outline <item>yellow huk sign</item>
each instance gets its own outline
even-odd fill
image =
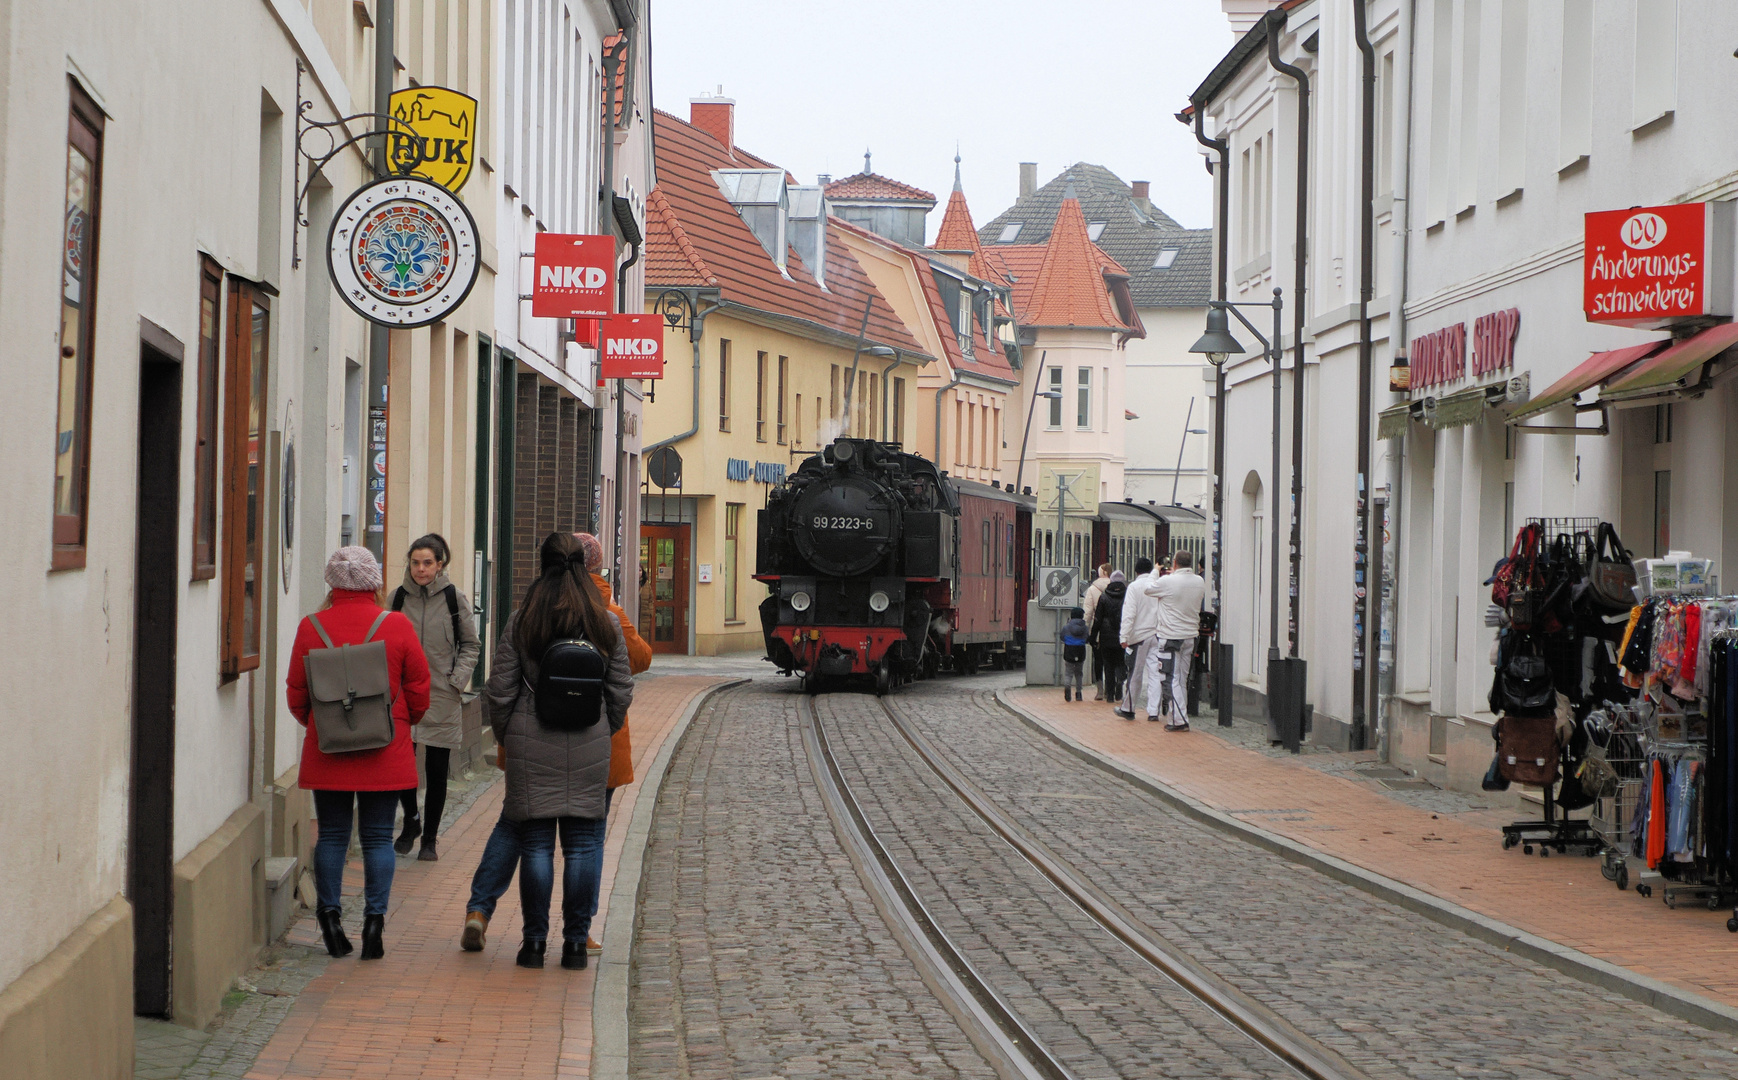
[[[471,172],[474,155],[477,100],[449,88],[421,86],[394,91],[390,99],[390,113],[394,120],[391,148],[391,166],[397,174],[425,179],[456,193],[463,187]]]

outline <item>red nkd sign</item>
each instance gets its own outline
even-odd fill
[[[1584,308],[1587,320],[1646,328],[1660,326],[1673,319],[1712,314],[1709,274],[1712,263],[1708,251],[1710,203],[1683,204],[1590,213],[1585,216],[1584,283]]]
[[[532,316],[546,318],[601,318],[611,314],[614,306],[612,282],[616,240],[609,236],[540,233],[535,238],[532,298]]]
[[[619,314],[600,322],[599,346],[601,355],[601,378],[661,379],[663,372],[663,344],[664,326],[662,318],[655,314]]]

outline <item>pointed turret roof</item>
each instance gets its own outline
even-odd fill
[[[1024,303],[1018,304],[1018,317],[1022,326],[1099,328],[1141,332],[1131,310],[1125,318],[1111,294],[1111,279],[1119,278],[1126,288],[1128,272],[1089,240],[1087,226],[1078,199],[1065,196],[1055,220],[1034,281]]]
[[[931,249],[944,252],[969,254],[967,272],[980,279],[1004,286],[1012,283],[986,259],[960,181],[959,158],[956,153],[956,169],[955,184]]]

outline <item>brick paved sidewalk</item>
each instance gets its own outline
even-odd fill
[[[482,954],[466,954],[457,947],[472,875],[500,810],[504,790],[498,782],[442,833],[440,862],[400,865],[385,931],[386,958],[361,965],[352,957],[333,961],[305,990],[246,1076],[253,1080],[314,1076],[328,1080],[391,1078],[478,1080],[490,1077],[585,1076],[590,1061],[593,969],[566,972],[553,961],[541,971],[516,968],[520,920],[517,888],[503,896]],[[637,783],[617,792],[606,840],[604,885],[611,883],[645,768],[691,700],[722,679],[703,676],[667,676],[639,683],[631,717]],[[606,892],[593,933],[601,933],[609,899]]]
[[[1167,733],[1160,724],[1119,719],[1104,703],[1064,704],[1051,687],[1007,690],[1007,699],[1064,735],[1215,810],[1511,926],[1729,1006],[1738,1006],[1738,936],[1725,931],[1726,909],[1716,913],[1694,904],[1667,910],[1657,887],[1651,900],[1617,889],[1600,874],[1600,859],[1554,854],[1546,859],[1500,848],[1500,822],[1538,813],[1528,805],[1514,812],[1435,813],[1391,798],[1344,774],[1322,769],[1322,755],[1277,757],[1233,744],[1201,728],[1213,720],[1202,718],[1191,733]],[[1641,867],[1631,861],[1632,877]]]

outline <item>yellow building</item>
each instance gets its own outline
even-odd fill
[[[914,271],[903,288],[877,288],[882,282],[855,257],[850,227],[826,216],[822,188],[792,186],[785,172],[733,145],[734,102],[719,97],[695,100],[689,123],[661,112],[656,117],[656,170],[660,182],[648,202],[647,307],[677,317],[665,334],[665,376],[645,410],[646,487],[642,498],[640,628],[656,652],[712,654],[763,647],[758,608],[766,590],[753,580],[758,514],[769,488],[806,456],[841,434],[869,436],[921,449],[926,441],[914,410],[919,378],[936,359],[933,328],[917,334],[905,319],[932,321],[915,298],[923,285]],[[682,461],[680,480],[660,466],[659,447],[672,447]]]

